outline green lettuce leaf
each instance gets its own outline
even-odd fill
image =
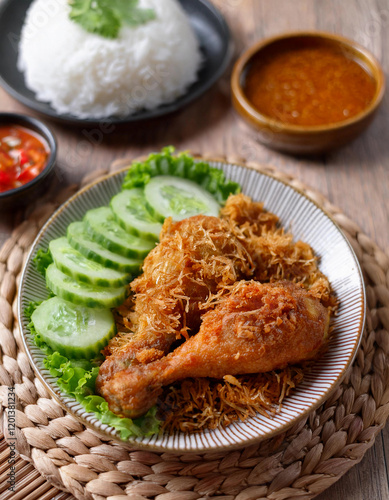
[[[53,262],[53,259],[51,255],[50,250],[44,251],[43,249],[39,249],[36,255],[33,260],[33,261],[38,272],[45,278],[46,274],[46,270],[49,265]]]
[[[197,161],[187,153],[174,154],[175,149],[171,146],[163,148],[161,153],[153,153],[143,162],[134,162],[125,177],[122,186],[123,189],[131,189],[137,187],[143,187],[149,182],[151,178],[160,175],[173,175],[191,180],[199,184],[214,196],[219,203],[224,204],[230,194],[236,194],[240,192],[240,187],[238,183],[226,180],[222,170],[212,167],[207,162]]]
[[[26,307],[24,311],[25,316],[30,322],[33,313],[36,309],[42,302],[43,301],[39,301],[35,302],[30,302]],[[34,328],[34,334],[36,333]],[[33,328],[33,325],[32,326]]]

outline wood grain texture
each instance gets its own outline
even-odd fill
[[[179,149],[187,149],[201,153],[211,152],[232,155],[274,165],[282,172],[290,173],[319,191],[335,204],[384,250],[389,250],[389,95],[385,96],[383,104],[373,124],[361,137],[343,149],[314,158],[297,158],[278,153],[264,147],[256,141],[255,133],[243,125],[230,107],[229,76],[228,71],[224,78],[208,93],[185,109],[173,115],[141,124],[117,127],[108,130],[103,126],[90,129],[67,127],[50,121],[59,141],[59,155],[56,181],[52,187],[54,191],[63,185],[78,182],[88,171],[105,168],[116,158],[136,156],[172,143]],[[214,0],[228,20],[235,39],[236,55],[259,39],[286,31],[318,29],[342,34],[357,41],[373,52],[381,62],[387,74],[389,69],[389,4],[387,0],[349,0],[341,2],[334,0],[293,0]],[[318,496],[318,500],[384,500],[389,498],[389,424],[367,453],[361,463],[328,490]],[[0,214],[0,244],[7,239],[23,216],[22,211],[2,212]],[[0,90],[0,110],[34,114]],[[42,489],[42,498],[53,498],[48,491]]]

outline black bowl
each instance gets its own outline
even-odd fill
[[[123,117],[117,117],[113,116],[104,118],[104,122],[119,124],[133,122],[155,118],[177,111],[201,96],[221,77],[231,60],[233,52],[233,46],[230,31],[221,13],[207,0],[179,0],[198,39],[203,60],[197,79],[188,89],[186,93],[172,102],[150,110],[141,110],[136,113]],[[89,126],[99,123],[100,119],[82,119],[70,114],[62,114],[53,109],[49,103],[36,100],[35,93],[26,86],[23,73],[17,69],[18,51],[21,30],[24,23],[26,12],[33,0],[0,0],[0,84],[10,95],[28,107],[53,119],[69,124]]]
[[[50,151],[46,166],[38,176],[26,184],[14,189],[0,193],[0,210],[2,211],[6,209],[22,207],[38,197],[46,190],[54,174],[54,170],[57,152],[57,145],[56,140],[52,132],[44,123],[37,119],[29,116],[11,113],[0,113],[0,126],[7,125],[18,125],[34,131],[44,138],[48,144]]]

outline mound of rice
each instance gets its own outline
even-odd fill
[[[102,118],[112,116],[126,116],[142,109],[151,109],[172,101],[184,93],[196,79],[201,60],[198,42],[185,14],[177,0],[140,0],[139,7],[155,9],[156,19],[134,28],[123,25],[117,39],[109,39],[86,32],[81,26],[70,20],[68,0],[35,0],[28,10],[20,41],[18,67],[25,75],[26,85],[35,92],[38,100],[49,102],[58,113],[69,113],[80,118]]]

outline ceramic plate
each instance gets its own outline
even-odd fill
[[[295,240],[301,239],[311,246],[320,259],[320,268],[329,279],[340,302],[339,314],[331,320],[334,330],[327,353],[316,362],[312,370],[292,394],[283,403],[282,411],[273,419],[258,415],[244,422],[234,423],[228,427],[194,434],[157,435],[146,438],[136,438],[128,442],[132,446],[157,450],[184,452],[197,452],[242,447],[273,436],[289,427],[299,419],[319,406],[341,380],[355,355],[362,335],[365,311],[365,300],[363,280],[357,260],[348,242],[340,230],[327,214],[303,194],[292,187],[268,175],[239,165],[214,161],[212,165],[223,170],[227,178],[240,183],[243,192],[258,201],[263,201],[266,209],[278,215],[282,225],[293,233]],[[43,366],[44,355],[32,342],[23,311],[29,302],[46,299],[48,293],[43,279],[37,272],[32,264],[32,260],[40,248],[46,249],[52,239],[65,235],[68,224],[81,219],[88,209],[108,204],[112,196],[119,191],[125,172],[123,171],[109,176],[76,194],[51,217],[35,240],[25,265],[19,293],[19,319],[27,352],[35,369],[51,392],[70,413],[98,431],[108,434],[116,439],[120,439],[114,430],[102,424],[91,414],[87,414],[79,404],[59,391],[55,380]]]
[[[199,72],[197,81],[192,84],[184,95],[180,97],[173,102],[151,110],[140,111],[126,117],[112,117],[104,120],[112,123],[126,123],[154,118],[177,111],[205,93],[219,78],[223,74],[231,59],[232,53],[232,43],[229,29],[222,15],[208,0],[179,0],[186,13],[199,41],[203,59],[203,63]],[[18,47],[21,31],[24,21],[26,12],[33,0],[1,0],[0,5],[0,85],[16,99],[28,107],[38,112],[60,121],[88,125],[92,125],[100,121],[96,119],[81,119],[69,114],[59,114],[47,103],[35,99],[35,93],[26,87],[23,74],[17,69]]]

